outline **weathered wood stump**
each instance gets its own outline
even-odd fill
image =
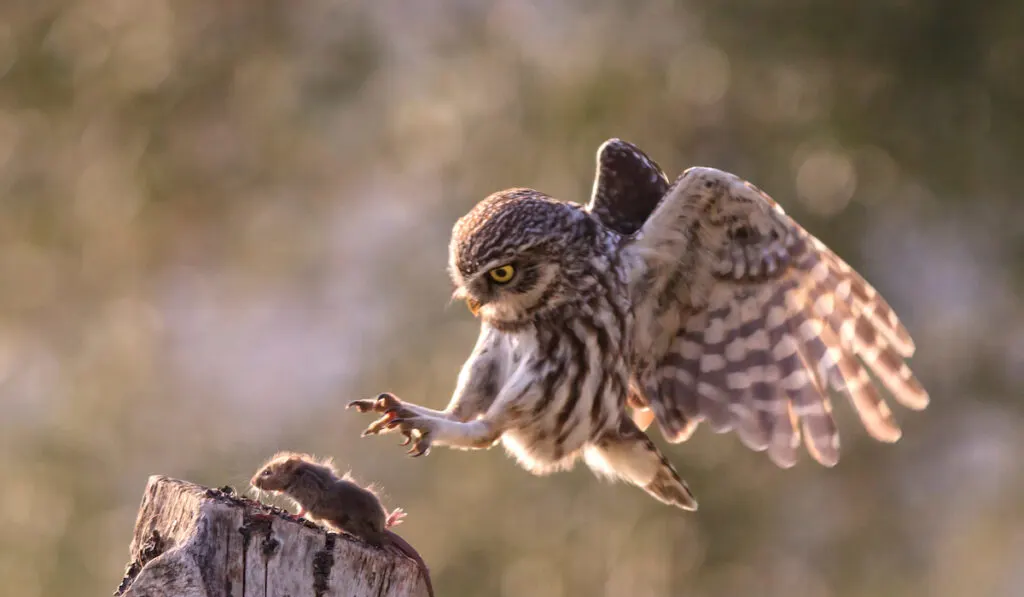
[[[115,594],[124,597],[424,597],[429,593],[415,562],[392,552],[372,547],[345,535],[331,533],[276,508],[220,490],[162,476],[150,477],[138,514],[131,546],[131,560],[125,577]]]

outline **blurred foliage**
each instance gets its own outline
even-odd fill
[[[117,587],[146,476],[157,472],[240,489],[262,459],[285,447],[333,456],[411,512],[402,532],[431,563],[440,595],[800,595],[805,597],[1019,595],[1024,591],[1024,410],[1023,206],[1017,196],[1024,180],[1024,5],[1019,0],[671,1],[634,2],[241,0],[14,0],[0,4],[0,529],[0,585],[20,597],[102,594]],[[847,406],[839,403],[845,453],[833,471],[805,462],[788,472],[707,429],[669,452],[702,501],[699,514],[681,515],[625,485],[603,485],[584,469],[547,478],[531,477],[497,450],[471,454],[442,450],[412,462],[388,439],[358,439],[365,418],[343,411],[345,401],[386,389],[430,405],[444,405],[477,331],[464,309],[447,308],[446,247],[451,224],[478,199],[505,186],[531,186],[567,200],[587,200],[598,143],[613,135],[637,142],[673,176],[691,164],[715,165],[753,180],[859,269],[889,298],[919,341],[914,367],[934,396],[929,411],[908,416],[902,442],[884,447],[867,440]]]

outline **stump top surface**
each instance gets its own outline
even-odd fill
[[[355,596],[400,597],[427,595],[426,585],[415,562],[398,554],[376,548],[348,535],[334,533],[284,510],[237,494],[229,487],[216,489],[161,475],[150,476],[138,514],[131,546],[131,560],[124,581],[116,594],[126,597],[157,597],[175,595],[190,597],[248,597],[252,596],[327,597]]]

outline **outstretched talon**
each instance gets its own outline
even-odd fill
[[[427,436],[421,436],[414,441],[413,446],[407,453],[409,455],[413,457],[419,457],[429,453],[431,441]]]
[[[372,412],[382,413],[383,416],[374,421],[362,432],[362,436],[376,435],[394,428],[390,423],[397,417],[410,415],[409,411],[403,407],[401,400],[389,393],[382,393],[375,399],[363,399],[350,402],[345,408],[355,408],[359,413]]]
[[[413,415],[407,418],[393,418],[387,424],[388,429],[397,429],[406,437],[406,441],[402,445],[407,445],[411,442],[412,446],[406,453],[416,458],[428,453],[432,442],[431,436],[432,432],[431,420]]]
[[[401,406],[401,402],[397,397],[390,393],[381,393],[374,399],[363,399],[351,401],[345,408],[355,408],[358,412],[363,413],[371,411],[382,413],[399,408]]]
[[[384,415],[373,422],[362,432],[362,436],[374,435],[391,430],[394,427],[390,424],[399,414],[395,411],[387,411]]]
[[[368,412],[383,413],[381,417],[374,421],[362,432],[362,436],[374,435],[398,431],[405,437],[402,446],[411,446],[407,453],[415,457],[421,456],[429,452],[432,441],[430,436],[433,431],[432,423],[429,417],[424,417],[406,406],[399,398],[389,393],[381,393],[374,399],[355,400],[348,404],[346,408],[354,408],[359,412]]]

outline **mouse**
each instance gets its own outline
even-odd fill
[[[349,534],[379,548],[392,547],[416,562],[424,578],[430,597],[434,595],[428,567],[417,551],[407,541],[389,529],[403,521],[405,513],[400,507],[388,514],[374,488],[361,486],[347,473],[340,476],[329,460],[319,461],[309,454],[293,452],[279,452],[262,465],[251,479],[251,485],[259,490],[283,495],[294,503],[298,509],[297,516],[304,517],[333,531]]]

